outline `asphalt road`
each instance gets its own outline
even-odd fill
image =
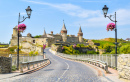
[[[49,53],[49,49],[46,49],[45,51],[46,53],[48,58],[50,59],[51,63],[51,64],[44,68],[40,69],[40,70],[30,74],[20,75],[22,76],[15,77],[12,79],[8,81],[10,82],[104,82],[102,81],[101,81],[99,77],[97,75],[96,71],[89,67],[83,64],[77,62],[66,60],[56,56],[50,52]]]

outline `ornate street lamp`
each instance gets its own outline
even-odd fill
[[[117,30],[116,21],[117,23],[116,18],[116,11],[114,15],[107,16],[107,13],[109,8],[105,5],[104,4],[103,10],[102,8],[104,15],[105,19],[107,17],[113,22],[115,22],[115,65],[117,70],[117,43],[118,45],[117,40]],[[112,18],[113,16],[114,20]]]
[[[19,12],[18,25],[24,21],[25,21],[26,18],[29,18],[30,19],[31,14],[32,10],[29,5],[27,8],[28,9],[25,9],[28,16],[28,17],[25,17],[25,19],[23,15],[23,20],[21,22],[20,19],[20,14]],[[19,33],[20,35],[19,29],[17,34],[18,38],[18,43],[17,47],[18,45],[17,52],[17,70],[19,70]]]
[[[104,15],[105,19],[109,8],[105,5],[104,4],[103,10],[102,8]]]
[[[32,10],[29,5],[27,9],[25,9],[28,16],[28,18],[30,18]]]

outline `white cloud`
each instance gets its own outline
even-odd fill
[[[130,9],[121,9],[117,10],[117,14],[116,12],[117,16],[117,22],[118,20],[117,24],[122,25],[130,25]]]
[[[95,17],[90,17],[90,18],[85,20],[74,22],[74,25],[80,24],[84,27],[93,27],[97,28],[95,27],[99,28],[103,27],[103,29],[105,25],[106,27],[106,24],[111,23],[109,22],[113,22],[107,18],[104,18],[103,13],[100,13],[103,11],[99,11],[101,12],[97,14],[99,15]],[[130,15],[129,17],[130,13],[130,9],[120,9],[116,11],[117,16],[116,14],[117,22],[117,27],[121,27],[123,25],[130,25]],[[114,15],[115,13],[114,11],[113,13],[107,14],[110,15]],[[114,18],[113,20],[115,20]]]
[[[27,0],[27,2],[38,4],[50,6],[59,10],[69,15],[78,17],[85,18],[89,16],[94,16],[99,13],[98,9],[97,11],[89,10],[84,9],[79,6],[71,4],[53,4],[44,2],[30,1]]]
[[[102,27],[107,26],[105,25],[111,22],[113,22],[108,19],[109,18],[104,18],[103,14],[101,10],[90,10],[84,9],[79,6],[71,4],[55,4],[43,2],[39,2],[30,0],[24,0],[24,1],[36,4],[46,5],[57,9],[71,16],[73,16],[83,18],[83,20],[74,22],[74,25],[78,26],[76,25],[81,24],[81,26],[90,27]],[[130,25],[130,15],[129,17],[130,13],[130,9],[120,9],[116,11],[117,13],[117,19],[118,23],[117,21],[117,26],[120,25]],[[114,12],[113,12],[111,13],[110,14],[113,15],[114,15]],[[87,2],[91,2],[93,1],[89,1]],[[109,12],[108,14],[109,15]]]
[[[28,13],[24,12],[21,12],[20,15],[26,15]]]

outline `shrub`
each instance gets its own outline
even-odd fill
[[[14,50],[18,47],[14,46],[13,47],[9,47],[8,49],[10,52],[14,52]]]
[[[35,55],[38,55],[39,54],[37,50],[35,53]]]
[[[84,47],[84,44],[77,44],[76,47]]]
[[[87,54],[98,54],[93,50],[89,51],[87,51]]]
[[[14,64],[12,67],[12,71],[16,71],[16,66]]]
[[[119,51],[121,52],[119,53],[125,54],[129,54],[130,52],[130,45],[125,45],[121,47]]]
[[[110,53],[112,51],[112,47],[108,44],[107,44],[103,46],[104,47],[102,48],[107,50],[105,51]]]
[[[32,50],[30,53],[29,51],[29,56],[33,56],[34,54],[34,52]]]

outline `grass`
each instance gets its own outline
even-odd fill
[[[100,43],[100,46],[102,46],[106,44],[113,45],[111,46],[116,45],[112,42],[100,40],[91,40],[95,43]]]
[[[108,39],[98,40],[91,40],[95,43],[100,43],[100,46],[104,46],[104,45],[108,44],[112,46],[115,46],[114,42],[115,44],[115,39],[113,38],[106,38]],[[119,43],[121,43],[122,47],[124,45],[130,45],[130,41],[126,41],[121,39],[117,39],[118,44]]]
[[[0,48],[0,56],[7,57],[9,57],[9,54],[17,54],[17,52],[11,51],[10,52],[10,48]],[[20,51],[19,52],[20,56],[28,56],[28,53],[27,53]]]
[[[9,47],[9,45],[0,45],[0,47]]]
[[[105,38],[107,39],[97,40],[91,40],[95,43],[100,43],[100,46],[98,46],[98,49],[106,49],[107,52],[104,54],[111,54],[115,53],[115,46],[114,42],[115,44],[115,39],[113,38]],[[130,45],[130,41],[126,41],[122,39],[117,39],[118,44],[117,47],[117,53],[120,54],[124,53],[125,54],[130,53],[130,49],[129,51]]]

